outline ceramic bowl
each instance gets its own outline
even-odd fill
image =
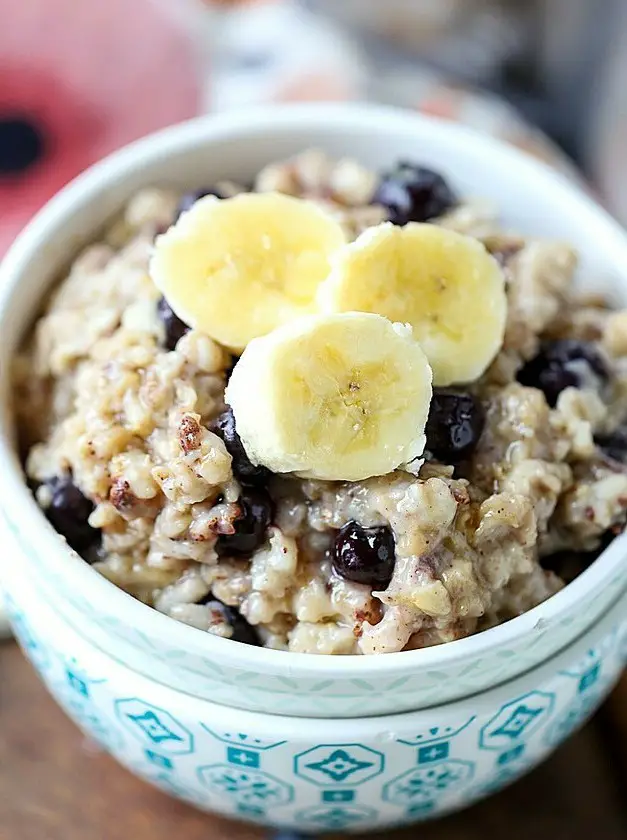
[[[81,616],[68,620],[46,597],[24,565],[5,578],[8,610],[18,639],[55,698],[80,727],[134,773],[178,798],[222,815],[313,833],[335,830],[372,830],[436,817],[465,806],[503,787],[536,765],[593,712],[613,686],[627,657],[627,596],[623,596],[595,626],[556,657],[500,687],[444,706],[397,715],[356,718],[298,718],[228,708],[177,690],[136,672],[96,646],[84,635]]]
[[[627,587],[627,536],[619,537],[576,581],[543,604],[508,623],[472,637],[429,649],[371,657],[335,657],[288,653],[240,645],[175,622],[131,598],[87,566],[50,527],[26,487],[14,448],[9,373],[11,356],[58,272],[138,188],[158,182],[188,188],[226,176],[246,181],[267,162],[283,158],[312,145],[338,156],[352,156],[379,170],[401,158],[417,160],[445,172],[461,196],[483,196],[500,207],[505,225],[529,234],[564,238],[574,243],[582,256],[578,282],[627,302],[627,239],[623,231],[583,192],[541,164],[500,143],[459,126],[392,109],[342,105],[303,105],[198,119],[146,138],[87,171],[48,205],[17,240],[0,268],[0,508],[17,544],[18,562],[29,568],[49,604],[64,615],[85,640],[130,669],[187,694],[244,709],[331,718],[385,714],[425,708],[469,696],[522,674],[554,655],[595,624]]]

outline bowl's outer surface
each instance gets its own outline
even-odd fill
[[[623,231],[584,194],[547,168],[505,146],[462,128],[404,112],[366,106],[305,106],[196,120],[141,141],[93,168],[51,202],[18,239],[0,269],[0,504],[14,549],[3,551],[0,562],[27,565],[38,587],[91,642],[126,664],[175,688],[228,705],[294,715],[329,717],[385,714],[430,706],[469,695],[517,676],[567,646],[614,603],[627,586],[626,537],[618,538],[597,562],[561,593],[511,622],[468,639],[425,650],[375,657],[325,657],[286,653],[238,645],[177,623],[137,602],[98,575],[69,550],[44,519],[25,486],[11,443],[9,359],[36,310],[36,303],[55,275],[140,186],[157,183],[189,187],[214,181],[218,176],[247,180],[263,165],[315,144],[338,156],[353,156],[374,168],[384,168],[400,157],[418,160],[445,172],[461,196],[482,196],[500,206],[505,225],[529,234],[570,239],[581,252],[580,284],[627,301],[627,240]]]
[[[308,719],[262,714],[225,707],[173,690],[132,671],[99,650],[55,611],[23,572],[7,578],[7,605],[17,638],[55,697],[77,724],[133,772],[175,796],[220,814],[310,832],[380,829],[392,825],[432,818],[465,806],[507,784],[536,765],[596,709],[616,681],[627,658],[627,599],[623,599],[593,628],[557,657],[503,686],[447,706],[395,716],[354,719]]]

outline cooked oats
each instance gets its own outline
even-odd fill
[[[486,374],[469,388],[485,409],[485,429],[471,458],[456,466],[427,459],[418,476],[403,472],[352,483],[329,483],[272,475],[265,482],[275,510],[261,543],[247,554],[228,550],[246,513],[247,491],[236,477],[232,455],[211,423],[224,411],[224,389],[232,359],[228,352],[207,336],[191,329],[170,352],[164,348],[164,329],[157,310],[159,294],[147,273],[153,238],[174,220],[179,196],[156,187],[137,193],[98,241],[78,254],[66,278],[55,288],[15,364],[16,408],[28,477],[44,510],[54,504],[53,478],[66,475],[94,505],[87,525],[98,537],[84,556],[100,574],[161,612],[203,631],[237,639],[235,625],[214,606],[218,600],[258,630],[260,642],[276,649],[329,654],[375,654],[445,643],[501,623],[537,605],[565,585],[550,568],[553,553],[593,551],[624,526],[627,507],[627,470],[619,460],[606,454],[596,441],[614,435],[627,414],[627,311],[612,313],[602,302],[579,299],[571,286],[578,258],[571,247],[561,242],[530,240],[499,230],[495,209],[479,202],[460,203],[437,221],[482,240],[504,267],[509,309],[504,345]],[[351,237],[386,218],[386,208],[372,203],[378,177],[353,160],[333,161],[317,150],[291,160],[268,165],[256,176],[255,190],[277,190],[318,201],[339,218]],[[553,409],[540,389],[521,385],[515,377],[523,364],[542,352],[543,342],[560,338],[591,343],[607,364],[607,382],[580,370],[578,385],[563,388]],[[331,554],[338,530],[352,520],[364,528],[391,528],[396,554],[393,576],[383,589],[345,580],[333,569]],[[228,182],[221,194],[234,195],[243,188]]]

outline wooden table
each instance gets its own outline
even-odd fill
[[[0,840],[252,840],[264,837],[263,831],[202,814],[173,800],[133,777],[106,755],[93,749],[47,694],[32,670],[13,643],[0,644]],[[627,840],[627,676],[595,720],[560,749],[545,765],[503,793],[461,814],[420,828],[420,840],[586,840]],[[418,837],[416,828],[387,834],[390,840]]]

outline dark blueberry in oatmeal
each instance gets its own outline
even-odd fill
[[[163,324],[165,332],[165,347],[172,352],[175,349],[178,342],[190,329],[174,312],[165,298],[161,297],[157,305],[158,314]]]
[[[608,380],[609,374],[605,361],[599,352],[592,344],[572,339],[564,339],[543,343],[537,356],[525,364],[518,374],[518,380],[521,384],[542,390],[550,406],[554,408],[560,393],[568,387],[597,389]]]
[[[231,607],[216,599],[210,594],[199,603],[205,605],[211,610],[216,624],[221,623],[228,623],[232,628],[232,634],[231,639],[248,645],[261,646],[261,641],[255,628],[249,624],[236,608]]]
[[[187,211],[201,198],[211,195],[220,198],[226,197],[215,187],[206,187],[184,194],[181,198],[177,207],[175,215],[175,222],[182,213]]]
[[[235,519],[233,523],[235,530],[234,534],[220,536],[215,547],[219,555],[238,555],[249,556],[262,545],[265,539],[267,529],[273,519],[274,509],[271,498],[263,489],[252,488],[245,488],[238,502],[241,509],[241,515]]]
[[[426,428],[427,443],[426,448],[436,460],[446,464],[457,464],[470,456],[478,443],[484,428],[485,416],[483,408],[478,400],[468,393],[444,389],[434,391]]]
[[[50,505],[45,511],[47,517],[55,529],[66,538],[68,544],[78,552],[83,552],[97,542],[101,533],[88,524],[88,519],[94,508],[93,504],[87,499],[73,482],[70,475],[55,477],[47,482],[52,494]]]
[[[576,579],[579,575],[589,567],[612,542],[616,535],[610,531],[602,535],[598,548],[590,551],[579,551],[567,550],[548,555],[540,559],[541,566],[546,570],[551,571],[560,577],[564,582],[569,583]]]
[[[332,562],[335,572],[344,579],[382,589],[387,587],[393,574],[395,562],[395,544],[392,532],[388,527],[364,528],[354,521],[350,521],[340,529],[335,539],[332,554]]]
[[[622,426],[609,435],[597,436],[596,443],[604,455],[617,462],[627,462],[627,426]]]
[[[236,430],[235,419],[231,408],[227,407],[226,411],[221,414],[214,422],[211,427],[212,431],[222,438],[228,451],[232,458],[232,469],[238,480],[244,484],[260,485],[266,482],[271,474],[266,467],[253,465],[247,455],[241,440]]]
[[[382,177],[373,200],[387,208],[389,220],[398,225],[404,225],[411,221],[424,222],[442,215],[453,207],[457,202],[457,198],[447,183],[441,175],[427,168],[407,162],[400,162],[396,168]]]
[[[596,552],[585,553],[583,552],[579,553],[571,551],[564,551],[546,557],[541,560],[542,568],[557,575],[566,582],[571,582],[588,567],[598,557]]]

